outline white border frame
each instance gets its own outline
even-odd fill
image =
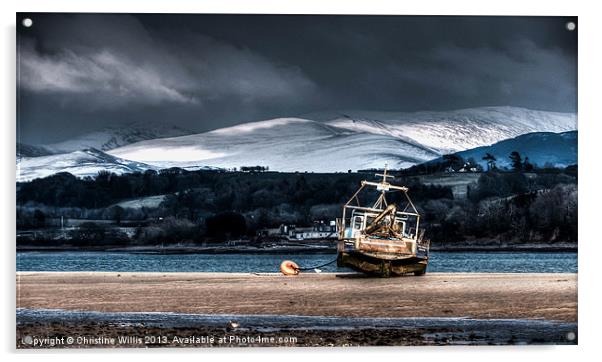
[[[591,356],[596,352],[600,304],[597,259],[600,255],[597,208],[601,203],[598,185],[600,180],[599,141],[601,137],[602,113],[599,98],[602,81],[599,68],[602,61],[600,46],[602,12],[597,11],[596,2],[507,0],[492,2],[470,0],[438,1],[426,0],[409,2],[342,0],[321,1],[233,0],[229,1],[155,0],[136,1],[116,0],[55,0],[51,1],[9,0],[2,3],[2,50],[0,58],[3,84],[0,93],[2,115],[2,153],[3,173],[1,178],[3,202],[0,217],[4,255],[2,286],[2,306],[7,318],[3,318],[3,351],[12,355],[6,357],[24,360],[39,358],[67,361],[85,359],[100,360],[117,357],[115,351],[97,350],[93,353],[73,351],[29,352],[15,351],[15,308],[15,144],[16,140],[15,111],[15,12],[76,12],[197,13],[277,13],[300,14],[372,14],[427,15],[543,15],[578,16],[579,46],[578,72],[579,76],[579,212],[579,346],[553,347],[530,346],[520,347],[481,347],[465,348],[451,347],[332,349],[283,349],[269,350],[269,357],[276,359],[314,359],[318,357],[331,360],[341,358],[361,359],[368,358],[422,359],[437,358],[447,361],[488,360],[493,361],[519,357],[566,361],[584,357],[582,351]],[[119,350],[120,357],[131,358],[135,353],[150,361],[162,361],[177,352],[179,358],[203,359],[208,357],[212,360],[236,358],[263,360],[266,349],[203,350]],[[42,357],[35,354],[50,354]],[[204,351],[202,356],[194,355]]]

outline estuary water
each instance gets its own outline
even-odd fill
[[[277,254],[145,254],[122,252],[17,252],[17,271],[101,271],[126,272],[278,272],[280,263],[287,259],[295,261],[303,268],[317,266],[336,259],[336,254],[313,254],[309,253]],[[428,272],[489,272],[512,273],[577,273],[577,252],[431,252]],[[324,272],[349,272],[349,269],[337,267],[335,263],[319,268]]]

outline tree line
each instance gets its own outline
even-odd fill
[[[477,172],[492,171],[531,172],[557,172],[561,169],[551,166],[543,165],[542,167],[538,167],[532,163],[527,155],[522,155],[517,151],[512,151],[508,156],[510,166],[510,170],[502,170],[497,166],[498,159],[492,154],[487,152],[480,159],[485,161],[486,167],[485,169],[478,163],[474,157],[465,158],[456,153],[443,155],[440,159],[423,163],[418,165],[413,166],[401,171],[404,175],[423,174],[429,174],[441,172]]]
[[[316,220],[332,220],[340,216],[342,206],[356,190],[362,179],[373,179],[373,173],[336,173],[330,174],[259,172],[226,172],[206,170],[192,171],[171,169],[158,172],[152,171],[119,175],[104,172],[95,177],[77,178],[70,174],[62,173],[17,185],[17,225],[19,229],[47,228],[49,218],[64,217],[111,220],[117,225],[136,227],[134,235],[125,235],[117,229],[91,222],[71,232],[70,238],[95,243],[105,242],[150,244],[161,243],[221,241],[234,237],[254,237],[259,230],[284,224],[309,226]],[[576,166],[547,173],[527,174],[523,172],[499,172],[495,169],[481,173],[477,181],[467,186],[466,198],[456,198],[450,187],[426,185],[419,178],[394,171],[394,183],[408,186],[410,195],[421,213],[428,235],[434,242],[451,243],[472,239],[498,239],[540,242],[577,240],[577,187]],[[121,201],[160,195],[162,200],[156,205],[128,209],[118,205]],[[392,193],[389,201],[401,203],[403,194]],[[360,202],[367,203],[373,201],[366,195]]]

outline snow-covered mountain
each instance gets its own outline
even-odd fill
[[[155,167],[140,162],[124,160],[107,154],[97,149],[86,149],[84,150],[63,154],[48,155],[39,157],[22,157],[20,161],[17,165],[17,182],[22,182],[51,175],[62,172],[68,172],[78,177],[95,176],[101,171],[108,171],[116,174],[120,174],[151,169]]]
[[[415,112],[411,113],[356,111],[320,113],[314,114],[311,119],[323,121],[340,128],[361,132],[386,135],[403,139],[410,139],[426,147],[434,149],[439,153],[449,153],[495,143],[501,140],[532,132],[563,132],[577,129],[577,119],[575,114],[532,110],[518,107],[481,107],[450,111],[438,112]]]
[[[72,152],[89,148],[94,148],[102,151],[106,151],[133,143],[167,137],[171,137],[180,136],[193,133],[191,131],[171,125],[141,122],[135,122],[125,126],[117,126],[107,127],[99,131],[88,133],[72,139],[57,143],[49,144],[38,146],[56,154]]]
[[[481,158],[488,152],[497,158],[496,165],[502,168],[509,168],[511,163],[509,158],[510,152],[517,151],[523,158],[528,157],[530,163],[540,167],[546,164],[559,167],[565,167],[570,165],[577,164],[578,151],[577,153],[578,131],[570,131],[561,133],[539,132],[526,134],[510,139],[501,141],[489,146],[480,147],[456,153],[465,159],[472,158],[484,168],[486,168],[486,162]]]
[[[23,157],[37,157],[50,155],[53,153],[41,146],[35,146],[27,144],[17,142],[16,147],[16,153],[17,161]]]
[[[157,167],[192,167],[200,165],[227,168],[255,165],[269,166],[269,170],[331,172],[383,167],[385,163],[394,168],[402,168],[433,159],[445,154],[487,145],[506,139],[533,132],[565,132],[577,129],[576,115],[572,114],[538,111],[512,107],[487,107],[443,112],[392,113],[382,112],[337,112],[308,115],[304,118],[284,118],[248,123],[198,134],[138,142],[108,151],[114,156],[147,163]]]
[[[403,168],[438,158],[444,154],[469,150],[533,132],[564,132],[577,130],[576,115],[572,114],[539,111],[510,107],[487,107],[444,112],[395,113],[347,111],[306,115],[302,118],[283,118],[247,123],[203,133],[180,136],[185,130],[172,128],[177,137],[161,138],[169,135],[169,130],[157,132],[155,128],[136,131],[132,126],[117,130],[99,132],[58,144],[37,147],[34,151],[43,150],[64,153],[17,159],[17,180],[22,181],[66,171],[78,176],[94,175],[101,170],[121,173],[171,167],[182,167],[191,169],[208,168],[229,168],[260,165],[276,171],[333,172],[383,167],[386,162],[392,168]],[[566,152],[558,142],[547,151],[551,156],[559,152]]]

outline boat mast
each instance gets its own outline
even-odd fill
[[[385,164],[384,170],[382,174],[375,174],[378,178],[378,176],[382,177],[382,181],[378,183],[376,189],[382,191],[380,195],[373,206],[373,208],[378,209],[385,209],[388,205],[385,195],[386,191],[388,191],[391,185],[387,182],[387,178],[393,178],[395,177],[387,174],[387,164]]]

